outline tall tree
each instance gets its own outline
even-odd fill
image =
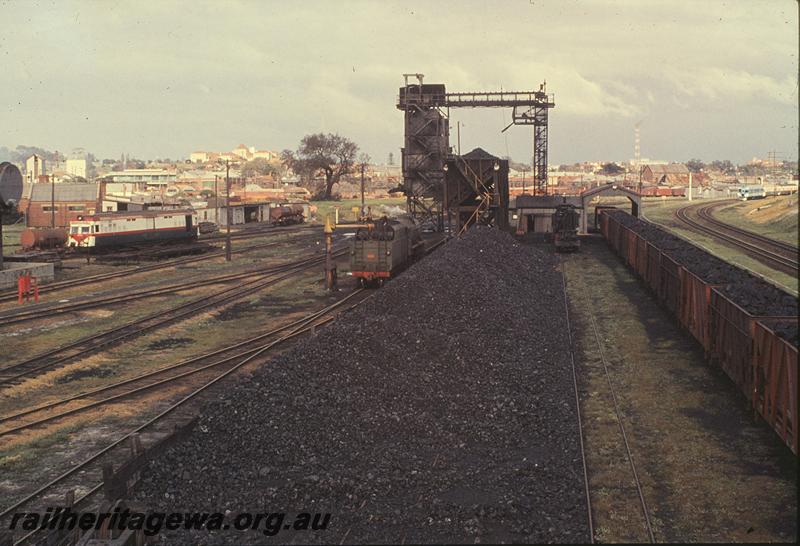
[[[622,173],[625,169],[621,166],[617,164],[612,162],[608,162],[603,165],[601,170],[602,174],[607,175],[614,175]]]
[[[278,169],[264,158],[259,157],[245,163],[240,169],[241,175],[245,177],[258,176],[266,176],[278,174]]]
[[[694,158],[687,161],[686,165],[690,172],[699,172],[703,170],[706,166],[700,159],[694,159]]]
[[[282,154],[282,158],[298,174],[306,173],[312,177],[318,173],[325,176],[325,186],[321,196],[322,199],[331,199],[333,186],[339,182],[342,176],[350,173],[354,167],[358,146],[350,140],[337,134],[329,134],[318,133],[304,136],[295,154]]]
[[[716,160],[711,162],[711,166],[715,169],[723,172],[727,174],[733,174],[736,172],[736,168],[730,160]]]

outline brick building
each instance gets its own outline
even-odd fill
[[[94,214],[96,210],[99,197],[99,185],[90,183],[71,184],[67,183],[53,184],[38,183],[25,185],[18,209],[25,215],[27,227],[50,227],[53,215],[53,200],[55,208],[55,227],[67,227],[72,220],[76,220],[79,215]],[[54,195],[50,194],[54,189]]]
[[[660,185],[678,185],[680,186],[687,185],[689,180],[689,171],[685,164],[677,163],[671,163],[669,164],[645,164],[642,169],[642,181],[646,183]]]

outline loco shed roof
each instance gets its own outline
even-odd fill
[[[33,202],[50,202],[53,192],[55,201],[60,202],[88,202],[97,200],[99,193],[99,188],[98,184],[88,183],[58,183],[54,184],[44,183],[35,183],[30,185],[30,200]]]

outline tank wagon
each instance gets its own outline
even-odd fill
[[[171,241],[189,241],[197,239],[198,231],[192,210],[166,210],[164,211],[155,211],[100,213],[94,215],[80,216],[78,220],[71,221],[68,236],[68,247],[78,247],[111,248],[135,244]]]
[[[392,218],[383,217],[358,229],[351,244],[351,275],[358,277],[360,286],[381,286],[385,280],[394,276],[424,252],[424,247],[419,228],[410,217]]]
[[[570,204],[562,204],[557,206],[552,218],[553,232],[553,238],[556,250],[560,252],[575,251],[579,249],[580,243],[578,236],[579,220],[579,215],[574,205]]]
[[[67,228],[27,228],[20,234],[20,241],[22,249],[26,251],[36,249],[43,250],[63,247],[67,240]]]
[[[304,208],[302,204],[289,204],[276,207],[270,209],[270,224],[283,226],[284,225],[298,224],[304,222]]]

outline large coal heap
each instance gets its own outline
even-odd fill
[[[270,539],[257,532],[187,535],[177,531],[162,536],[163,542],[226,543],[285,541],[337,543],[384,542],[574,542],[588,539],[564,299],[557,257],[549,250],[518,245],[509,234],[478,226],[409,269],[364,304],[239,383],[202,412],[201,421],[186,441],[168,451],[146,476],[136,498],[152,510],[294,510],[332,512],[329,530],[306,535],[282,534]]]

